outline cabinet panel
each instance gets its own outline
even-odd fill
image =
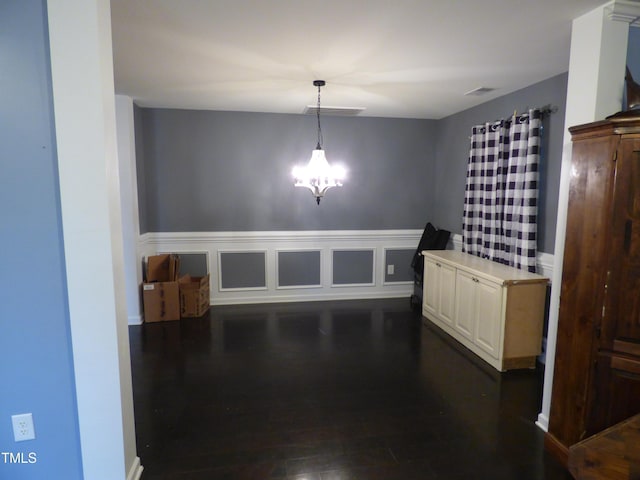
[[[613,345],[616,339],[634,339],[640,342],[640,138],[622,139],[619,148],[614,193],[614,204],[612,240],[611,250],[617,253],[612,255],[609,263],[606,287],[606,299],[602,329],[602,336],[599,347],[606,350],[613,350]]]
[[[439,268],[435,261],[426,258],[424,259],[423,282],[423,314],[437,314],[438,308],[438,299],[440,295],[440,289]]]
[[[455,309],[456,287],[456,270],[449,265],[443,264],[439,264],[441,279],[439,306],[440,306],[439,315],[444,322],[453,326],[454,321]]]
[[[448,325],[453,326],[453,322],[455,303],[455,269],[449,265],[438,262],[426,257],[424,261],[423,294],[423,313],[426,315],[431,315]]]
[[[479,280],[476,284],[476,331],[474,340],[478,346],[494,357],[498,359],[501,326],[502,290],[501,286],[483,280]]]
[[[474,324],[476,320],[477,309],[476,294],[476,279],[471,275],[463,271],[457,271],[457,283],[456,287],[458,294],[458,300],[456,306],[456,311],[454,327],[458,332],[471,341],[474,337]]]

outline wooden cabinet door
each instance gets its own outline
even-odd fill
[[[617,151],[613,211],[611,221],[611,242],[607,274],[604,307],[600,324],[596,328],[596,352],[587,425],[587,434],[595,433],[640,412],[640,135],[623,136]]]
[[[499,358],[500,348],[500,334],[502,327],[502,286],[475,276],[468,272],[458,271],[456,287],[457,291],[456,311],[454,327],[459,333],[496,359]]]
[[[476,303],[475,334],[474,343],[495,358],[499,358],[500,332],[503,327],[501,322],[502,316],[502,286],[482,279],[476,279],[476,292],[475,299]]]
[[[574,136],[562,280],[552,396],[549,424],[549,433],[566,448],[584,438],[588,392],[593,364],[594,329],[602,314],[612,204],[611,197],[615,169],[614,154],[618,144],[618,137],[605,132],[601,135],[581,132]]]
[[[429,314],[432,316],[437,315],[439,309],[438,300],[440,296],[440,277],[438,264],[430,258],[424,257],[423,284],[423,314]]]
[[[600,349],[613,351],[615,342],[619,340],[638,342],[640,348],[640,135],[622,139],[617,154],[614,193],[614,205],[611,230],[611,243],[606,283],[605,304],[601,329]]]
[[[476,317],[476,285],[477,279],[467,272],[458,270],[456,277],[457,300],[456,305],[454,327],[459,333],[472,342],[474,338],[474,325]]]
[[[450,326],[453,326],[454,311],[455,305],[455,268],[430,258],[425,257],[423,284],[423,314],[428,315],[432,318],[436,318]]]
[[[455,312],[456,284],[456,269],[446,264],[438,264],[440,272],[439,312],[440,318],[446,323],[451,326],[453,325]]]

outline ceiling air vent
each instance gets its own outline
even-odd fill
[[[495,88],[483,87],[479,87],[465,93],[463,94],[466,96],[472,95],[475,96],[480,96],[495,90]]]
[[[361,107],[343,107],[321,106],[320,109],[320,115],[345,116],[354,116],[359,114],[367,108]],[[306,114],[315,115],[317,114],[317,106],[313,105],[307,105],[302,113]]]

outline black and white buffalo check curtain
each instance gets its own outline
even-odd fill
[[[541,126],[541,110],[533,109],[526,114],[472,128],[471,147],[467,170],[463,218],[463,251],[504,264],[532,272],[536,270],[537,218],[537,208]]]

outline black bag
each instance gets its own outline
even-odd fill
[[[421,238],[412,260],[411,266],[416,274],[422,275],[423,271],[423,264],[422,257],[420,253],[424,250],[445,250],[450,237],[451,232],[443,229],[438,230],[429,222],[425,227]]]
[[[451,231],[440,229],[436,229],[431,223],[427,223],[417,248],[414,254],[411,265],[414,271],[414,293],[410,298],[410,303],[412,308],[417,309],[422,305],[422,290],[424,262],[421,253],[424,250],[442,250],[446,249],[450,237]]]

